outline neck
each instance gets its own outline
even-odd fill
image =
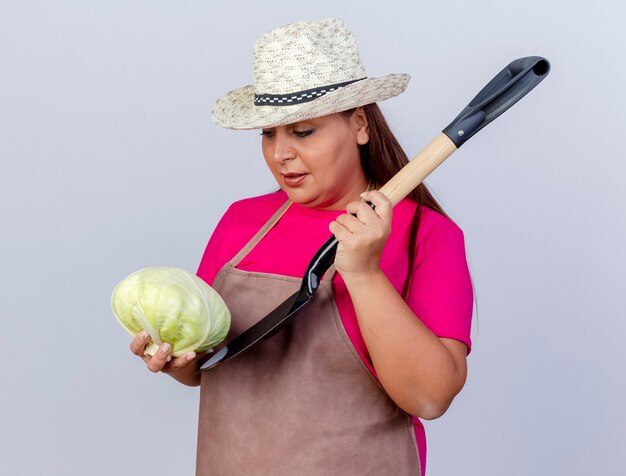
[[[371,184],[364,178],[363,180],[358,182],[351,188],[349,192],[340,197],[335,198],[320,205],[311,205],[314,207],[323,210],[345,210],[348,204],[356,201],[360,201],[360,194],[371,189],[370,188]],[[303,204],[305,206],[309,205]]]

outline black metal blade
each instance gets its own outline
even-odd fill
[[[335,237],[331,236],[317,252],[311,261],[304,276],[300,289],[258,322],[236,337],[229,343],[214,354],[205,356],[200,359],[199,372],[203,372],[237,356],[262,341],[278,332],[291,322],[295,314],[312,299],[319,286],[323,275],[333,263],[338,243]]]
[[[266,338],[278,332],[288,324],[299,309],[307,303],[312,297],[306,292],[300,290],[291,296],[258,322],[236,337],[228,344],[214,354],[203,357],[200,364],[199,371],[202,372],[210,369],[235,357]]]

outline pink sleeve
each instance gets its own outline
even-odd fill
[[[472,349],[470,336],[473,305],[473,290],[466,258],[463,233],[459,227],[452,223],[429,234],[421,242],[415,265],[411,292],[407,302],[424,324],[437,336],[455,339],[467,344],[468,352]]]

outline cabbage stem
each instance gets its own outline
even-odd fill
[[[146,348],[143,355],[148,355],[153,356],[156,352],[162,342],[161,337],[159,332],[156,328],[151,325],[150,321],[146,318],[140,303],[133,306],[131,313],[137,320],[141,322],[142,326],[141,327],[147,331],[150,335],[152,341]]]

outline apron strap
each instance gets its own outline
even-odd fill
[[[233,267],[236,267],[244,257],[248,255],[251,250],[257,245],[274,226],[286,212],[293,202],[287,200],[272,216],[238,253],[227,263]],[[323,276],[322,281],[326,281],[331,282],[336,272],[335,267],[333,263]]]
[[[236,267],[239,263],[261,240],[281,218],[289,208],[292,203],[291,201],[287,200],[274,214],[265,224],[249,241],[237,254],[234,258],[229,261],[230,266]]]

